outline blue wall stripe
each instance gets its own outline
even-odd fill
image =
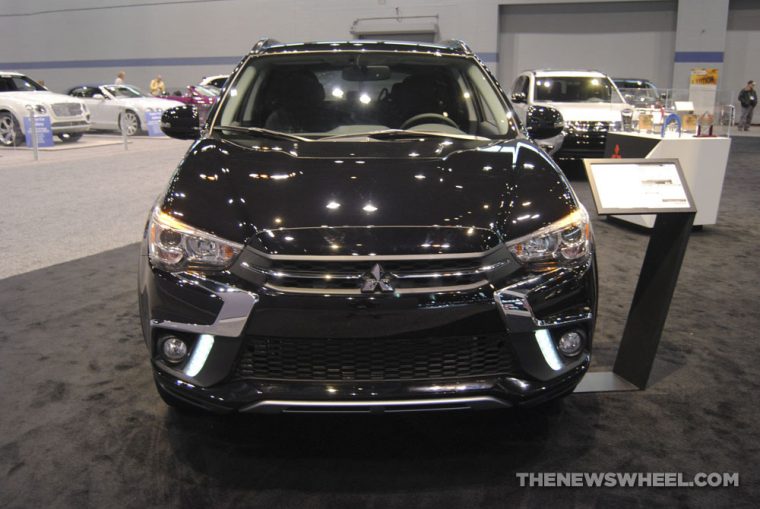
[[[681,52],[675,52],[675,56],[674,61],[677,63],[694,62],[717,63],[723,62],[724,58],[724,52],[710,52],[688,51],[683,51]]]
[[[0,62],[0,69],[6,70],[21,69],[60,69],[83,68],[125,67],[185,66],[218,65],[236,65],[244,56],[239,56],[195,57],[151,58],[117,59],[77,60],[45,61],[21,62]],[[477,54],[482,61],[488,63],[498,63],[498,52],[482,52]]]
[[[195,57],[151,58],[121,59],[79,60],[21,62],[0,62],[0,69],[6,70],[21,69],[59,69],[82,68],[121,67],[180,66],[211,65],[235,65],[241,60],[242,56]]]

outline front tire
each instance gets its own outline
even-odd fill
[[[65,143],[73,143],[77,141],[82,138],[83,134],[84,133],[62,133],[57,135],[60,140]]]
[[[131,110],[127,110],[123,115],[123,119],[120,113],[118,126],[119,125],[120,129],[126,129],[127,136],[131,136],[135,135],[139,133],[141,129],[140,121],[138,116],[135,112]],[[122,119],[124,123],[122,128]]]
[[[23,144],[25,140],[25,136],[21,130],[19,124],[11,113],[7,112],[0,112],[0,145],[9,147]]]

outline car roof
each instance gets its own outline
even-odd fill
[[[433,43],[397,41],[363,40],[290,43],[282,43],[271,41],[259,41],[252,51],[259,54],[277,54],[295,52],[349,51],[373,51],[412,52],[451,55],[472,55],[471,50],[462,41],[445,41],[441,43]]]
[[[562,76],[571,77],[606,77],[606,75],[600,71],[590,70],[564,70],[546,69],[544,70],[539,70],[527,71],[534,74],[538,77],[558,77]]]
[[[0,70],[0,75],[22,76],[27,76],[23,74],[15,71],[4,71]]]
[[[636,78],[620,78],[616,77],[611,79],[613,79],[613,81],[626,81],[626,82],[630,81],[634,81],[644,83],[648,83],[652,84],[653,82],[652,81],[648,79]]]
[[[70,87],[70,89],[86,87],[92,88],[96,88],[102,86],[108,85],[112,85],[112,83],[86,83],[82,84],[79,84],[72,87]]]

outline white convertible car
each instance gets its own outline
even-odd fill
[[[102,84],[100,85],[80,85],[69,90],[68,94],[85,102],[91,113],[92,128],[102,130],[115,130],[120,131],[121,120],[123,115],[127,133],[129,136],[145,131],[146,112],[162,112],[167,109],[177,106],[182,106],[181,102],[148,96],[135,86],[125,85]]]
[[[82,101],[62,94],[53,93],[21,73],[0,71],[0,144],[6,146],[18,145],[24,143],[23,118],[29,116],[29,110],[34,109],[35,115],[40,116],[45,115],[50,116],[52,130],[62,141],[69,142],[78,140],[90,126],[90,113]]]

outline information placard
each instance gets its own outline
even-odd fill
[[[53,134],[51,124],[51,120],[50,116],[44,115],[34,116],[38,147],[50,147],[54,146]],[[24,117],[24,126],[25,142],[28,147],[33,147],[33,140],[31,124],[31,119],[28,117]]]
[[[162,112],[145,112],[145,123],[147,130],[149,136],[166,136],[160,128],[160,124],[162,115]]]
[[[674,159],[585,159],[584,163],[599,214],[648,214],[664,212],[697,212],[678,160]]]

